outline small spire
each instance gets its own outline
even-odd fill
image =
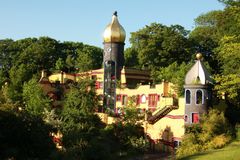
[[[116,10],[113,14],[113,15],[117,16],[117,12]]]

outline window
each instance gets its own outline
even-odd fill
[[[185,115],[184,120],[186,122],[188,122],[188,117],[189,116]]]
[[[196,104],[203,104],[203,94],[202,90],[197,90],[196,95]]]
[[[136,105],[140,105],[141,99],[140,95],[137,95],[136,98]]]
[[[146,103],[146,96],[143,94],[141,97],[141,103]]]
[[[191,102],[191,91],[190,90],[186,90],[185,96],[186,100],[186,104],[190,104]]]
[[[121,95],[117,95],[116,99],[117,101],[121,101]]]
[[[99,89],[100,87],[100,82],[96,81],[95,84],[95,89]]]
[[[97,80],[97,76],[96,75],[92,75],[91,79],[93,80]]]
[[[102,90],[103,86],[103,82],[99,82],[99,88],[101,88]]]
[[[175,148],[179,147],[180,143],[179,141],[174,141],[174,148]]]
[[[198,123],[199,121],[199,114],[197,113],[192,113],[192,123]]]
[[[122,105],[127,105],[127,95],[122,95]]]
[[[149,94],[149,96],[148,103],[149,107],[156,107],[157,106],[158,96],[157,94]]]

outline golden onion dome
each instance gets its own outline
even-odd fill
[[[126,34],[124,29],[119,22],[117,16],[117,12],[114,12],[113,17],[112,15],[112,20],[110,24],[108,24],[103,34],[104,43],[105,42],[124,42],[126,37]]]

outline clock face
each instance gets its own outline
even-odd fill
[[[109,52],[111,52],[111,48],[109,46],[106,51]]]

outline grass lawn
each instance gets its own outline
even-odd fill
[[[225,147],[221,149],[213,150],[212,150],[205,152],[190,156],[184,158],[181,160],[240,160],[240,128],[238,128],[238,132],[237,139],[233,141],[233,142],[229,144]]]

